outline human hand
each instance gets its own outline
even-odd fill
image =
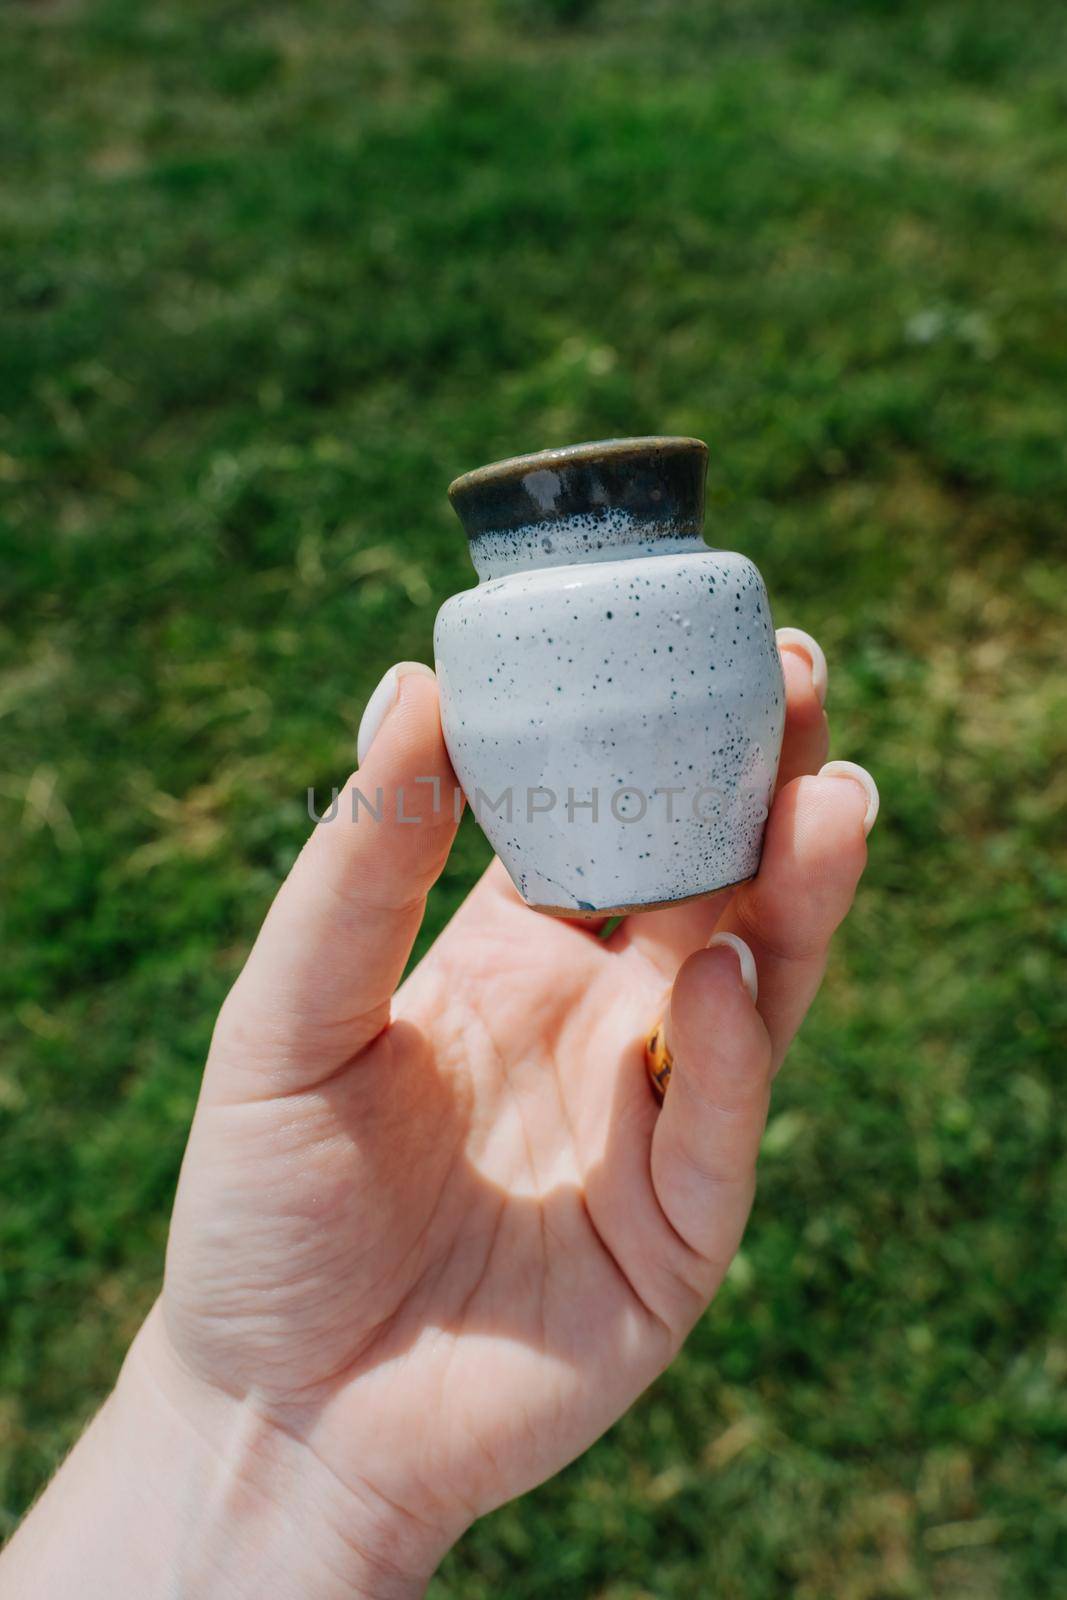
[[[447,1548],[475,1518],[554,1473],[594,1441],[667,1364],[714,1294],[739,1243],[751,1203],[771,1080],[820,982],[831,935],[851,905],[878,799],[870,778],[836,762],[814,777],[826,757],[825,662],[808,636],[781,631],[788,709],[780,778],[758,877],[730,893],[625,920],[610,936],[528,910],[496,861],[419,966],[394,994],[454,831],[451,771],[440,730],[435,680],[425,667],[394,675],[374,697],[374,738],[332,821],[318,824],[277,898],[217,1023],[177,1196],[162,1296],[136,1343],[117,1393],[129,1412],[162,1405],[205,1450],[212,1492],[199,1493],[194,1524],[218,1524],[210,1558],[189,1538],[189,1587],[213,1594],[204,1572],[223,1574],[226,1595],[305,1593],[283,1570],[295,1538],[315,1594],[417,1595]],[[668,1005],[674,1072],[661,1109],[645,1076],[644,1038]],[[351,785],[385,797],[382,822],[350,822]],[[401,788],[413,825],[396,822],[392,796]]]

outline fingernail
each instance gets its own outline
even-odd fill
[[[422,662],[405,661],[396,664],[387,671],[368,700],[362,716],[357,736],[357,762],[362,765],[388,713],[395,703],[399,692],[400,680],[406,675],[422,675],[434,677],[433,671]]]
[[[776,637],[779,649],[792,647],[807,656],[811,669],[813,688],[821,705],[825,704],[828,685],[828,669],[825,655],[820,645],[811,635],[799,629],[791,627],[783,627],[776,630]]]
[[[729,946],[735,953],[739,962],[741,979],[753,1002],[757,1002],[758,990],[758,980],[756,964],[752,951],[745,941],[732,933],[722,932],[716,934],[709,940],[707,948],[713,948],[717,946]]]
[[[868,803],[864,819],[864,833],[868,836],[879,813],[880,799],[878,789],[874,779],[862,766],[846,760],[834,760],[823,766],[818,775],[851,779],[863,789]]]

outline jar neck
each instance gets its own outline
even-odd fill
[[[707,548],[699,524],[674,518],[657,521],[613,511],[600,515],[587,514],[498,531],[483,532],[470,540],[471,557],[480,581],[488,581],[522,571],[695,551]]]

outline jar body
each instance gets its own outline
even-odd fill
[[[644,551],[508,572],[446,601],[438,616],[434,638],[444,734],[454,768],[475,815],[526,902],[568,916],[603,916],[678,902],[742,881],[755,874],[779,759],[785,712],[784,685],[766,591],[756,567],[740,554],[709,549],[698,535]]]

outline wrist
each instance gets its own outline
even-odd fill
[[[165,1340],[157,1307],[134,1342],[112,1394],[14,1540],[2,1575],[46,1600],[77,1593],[80,1600],[103,1600],[121,1592],[146,1600],[324,1600],[416,1600],[449,1545],[372,1495],[343,1484],[304,1442],[270,1420],[249,1400],[226,1396],[184,1371]]]
[[[177,1477],[184,1502],[179,1594],[223,1600],[304,1600],[308,1594],[331,1600],[412,1600],[421,1595],[448,1546],[362,1485],[357,1489],[342,1483],[306,1442],[265,1415],[252,1399],[229,1396],[188,1373],[175,1358],[157,1306],[134,1342],[111,1400],[124,1413],[124,1432],[143,1432],[149,1416],[157,1471],[156,1499],[174,1502],[170,1457],[183,1463]]]

